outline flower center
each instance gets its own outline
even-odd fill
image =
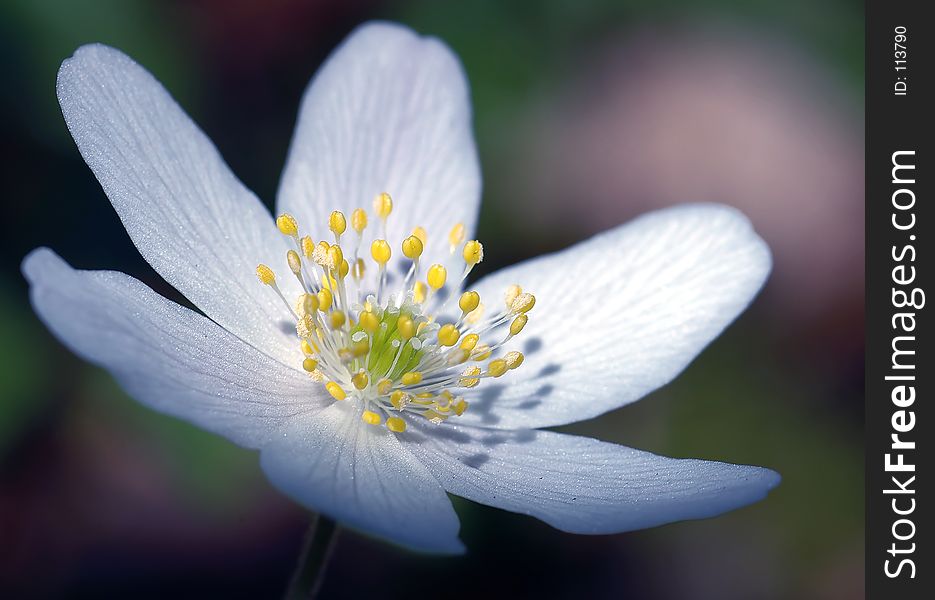
[[[419,226],[398,245],[405,259],[399,276],[390,270],[392,247],[386,239],[386,222],[394,207],[391,197],[384,192],[374,199],[374,211],[379,219],[378,232],[368,249],[377,273],[368,273],[368,262],[361,256],[368,215],[361,207],[352,212],[350,222],[353,233],[347,233],[347,218],[339,211],[332,212],[328,220],[334,243],[300,235],[296,219],[285,213],[275,220],[281,233],[292,239],[296,248],[287,252],[288,265],[305,292],[291,304],[281,292],[272,269],[262,263],[256,268],[257,277],[279,295],[295,320],[304,359],[302,367],[338,401],[354,398],[363,403],[362,420],[371,425],[385,425],[391,432],[404,432],[407,417],[418,416],[437,424],[467,411],[468,403],[458,392],[478,385],[482,379],[501,376],[523,364],[523,354],[513,350],[500,356],[499,349],[523,330],[536,299],[516,285],[507,288],[504,306],[488,316],[477,291],[457,292],[474,266],[483,260],[483,246],[476,240],[464,241],[464,224],[455,224],[448,234],[449,258],[454,261],[459,250],[464,266],[457,284],[448,283],[446,266],[436,263],[423,272],[420,260],[427,240],[428,232]]]

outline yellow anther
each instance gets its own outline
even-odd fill
[[[473,350],[477,344],[479,340],[479,335],[475,333],[472,333],[465,336],[461,341],[460,348],[464,350],[469,352]]]
[[[362,421],[370,425],[380,425],[382,421],[382,417],[377,413],[369,410],[364,410],[361,416]]]
[[[451,247],[452,251],[464,241],[465,235],[465,228],[464,224],[459,222],[453,226],[448,235],[448,240]]]
[[[301,338],[309,338],[314,334],[316,327],[311,315],[306,314],[296,322],[296,334]]]
[[[455,402],[452,408],[457,416],[461,416],[467,409],[470,404],[462,398],[458,398]]]
[[[377,390],[381,395],[385,395],[389,393],[392,387],[392,381],[388,378],[383,378],[378,381],[377,386]]]
[[[477,361],[481,361],[485,360],[490,357],[492,351],[488,344],[481,344],[476,347],[472,353],[472,360]]]
[[[305,358],[302,364],[303,369],[310,373],[315,371],[318,365],[318,363],[315,359],[311,358]]]
[[[348,261],[344,259],[337,270],[340,278],[345,279],[350,269]]]
[[[429,286],[436,290],[441,289],[445,284],[447,277],[447,272],[444,266],[440,264],[433,264],[429,269],[427,275],[427,282]]]
[[[329,253],[329,265],[333,268],[339,268],[342,263],[344,259],[343,251],[339,245],[335,244],[335,245],[330,246],[328,253]]]
[[[295,250],[289,250],[287,253],[287,261],[290,269],[295,275],[299,275],[301,271],[301,262],[300,258],[298,254]]]
[[[361,370],[352,377],[352,382],[356,389],[361,390],[365,389],[369,383],[369,377],[366,371]]]
[[[440,344],[447,347],[454,346],[458,341],[460,337],[460,331],[452,324],[447,324],[438,329],[438,339]]]
[[[387,429],[395,433],[403,433],[406,429],[406,422],[402,418],[398,417],[391,417],[387,419],[386,424]]]
[[[528,316],[524,314],[520,314],[514,319],[510,325],[509,332],[510,330],[510,335],[515,336],[521,332],[525,326],[528,320]]]
[[[417,371],[407,372],[402,375],[401,380],[404,385],[416,385],[422,381],[422,373]]]
[[[318,297],[314,294],[302,294],[302,306],[304,314],[311,314],[315,313],[318,309],[319,305],[319,301]]]
[[[426,284],[421,281],[416,281],[413,286],[413,301],[420,304],[425,301],[427,292]]]
[[[412,235],[403,240],[402,245],[402,251],[405,256],[411,260],[417,260],[422,254],[424,247],[423,242],[417,237]]]
[[[271,268],[264,264],[259,264],[256,268],[256,273],[258,278],[263,284],[272,286],[275,285],[276,281],[275,275]]]
[[[353,277],[358,280],[362,280],[364,276],[365,272],[365,264],[363,258],[358,258],[354,265],[353,272]]]
[[[459,300],[459,306],[463,313],[466,314],[475,310],[478,306],[480,302],[480,296],[478,292],[474,291],[466,291],[461,296]]]
[[[330,262],[331,259],[330,254],[330,244],[322,239],[315,247],[312,254],[312,261],[323,267],[329,267],[333,266]]]
[[[300,240],[300,246],[304,255],[307,259],[311,259],[314,253],[315,245],[311,237],[309,236],[303,236]]]
[[[326,288],[322,288],[317,295],[319,303],[319,310],[326,311],[330,309],[333,300],[333,296],[331,292]]]
[[[515,314],[527,313],[535,306],[535,298],[532,294],[526,293],[520,293],[513,301],[510,305],[510,311]]]
[[[346,320],[346,317],[343,311],[336,310],[329,314],[329,324],[332,329],[338,329],[343,326]]]
[[[502,359],[496,359],[491,361],[488,365],[488,374],[489,374],[495,377],[499,377],[503,375],[508,369],[506,360]]]
[[[471,267],[479,263],[483,260],[483,246],[478,240],[472,240],[465,244],[462,254],[467,265]]]
[[[392,211],[393,207],[393,201],[389,194],[384,192],[376,196],[374,203],[374,210],[380,219],[386,219]]]
[[[477,386],[480,380],[476,376],[481,375],[481,369],[475,365],[467,369],[463,372],[459,382],[461,386],[470,388]]]
[[[380,321],[378,317],[373,313],[369,311],[364,311],[360,313],[358,320],[361,328],[371,334],[375,333],[379,327]]]
[[[361,208],[356,208],[351,215],[351,220],[352,228],[359,234],[361,234],[367,226],[368,222],[368,218],[366,212]]]
[[[403,410],[409,401],[409,395],[404,392],[400,390],[395,390],[390,396],[390,401],[393,406],[396,410]]]
[[[325,386],[330,395],[337,400],[344,400],[346,397],[346,393],[340,385],[335,382],[329,381]]]
[[[302,340],[301,342],[301,346],[303,353],[307,355],[311,355],[315,353],[314,352],[311,346],[306,340]]]
[[[504,297],[506,306],[509,308],[516,299],[522,292],[522,288],[518,284],[513,284],[507,288],[506,292]]]
[[[385,240],[377,239],[372,242],[371,247],[371,253],[373,260],[383,267],[390,259],[392,253],[390,245]]]
[[[425,245],[427,242],[427,233],[425,229],[421,226],[417,226],[412,230],[412,235],[416,237]]]
[[[333,211],[329,218],[329,228],[335,235],[339,236],[345,232],[347,224],[345,216],[341,211]]]
[[[521,352],[515,351],[509,351],[504,357],[507,367],[511,370],[518,368],[522,364],[524,360],[524,356]]]
[[[296,219],[291,215],[283,212],[276,220],[277,227],[282,234],[289,236],[296,237],[298,229]]]
[[[410,316],[402,314],[398,317],[397,324],[397,329],[401,338],[404,342],[409,340],[416,335],[416,325]]]

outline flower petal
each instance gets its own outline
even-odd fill
[[[443,553],[461,553],[464,549],[458,537],[459,522],[447,496],[439,483],[425,467],[405,450],[398,439],[384,428],[364,425],[360,419],[361,407],[347,402],[338,402],[313,417],[299,417],[288,422],[274,440],[262,450],[261,465],[274,485],[307,508],[321,512],[346,525],[416,550]]]
[[[270,356],[297,364],[302,360],[294,336],[284,332],[288,312],[273,292],[258,282],[254,270],[261,261],[290,276],[286,263],[287,242],[276,229],[266,208],[230,171],[210,140],[202,133],[151,74],[120,52],[102,45],[83,46],[61,66],[58,77],[58,95],[65,119],[84,159],[92,169],[143,257],[168,281],[212,319]],[[281,284],[290,299],[298,293],[297,283],[284,276]]]
[[[295,414],[315,413],[325,405],[319,386],[299,372],[286,367],[256,350],[208,319],[163,298],[137,280],[116,271],[75,271],[49,249],[34,250],[23,262],[23,271],[30,284],[31,301],[38,315],[64,344],[82,357],[109,370],[131,396],[151,408],[181,418],[226,437],[243,446],[256,448],[265,443],[281,421]]]
[[[500,303],[506,287],[517,282],[537,298],[522,335],[509,345],[527,354],[522,366],[499,381],[478,386],[463,422],[499,428],[533,428],[553,426],[587,419],[634,401],[672,380],[746,307],[763,284],[772,264],[768,248],[741,213],[728,207],[716,205],[683,205],[651,213],[562,252],[530,260],[487,276],[474,287],[489,304]]]
[[[448,232],[455,223],[464,223],[468,237],[474,230],[480,195],[480,172],[471,126],[471,109],[467,83],[459,61],[443,43],[433,38],[420,37],[406,27],[385,23],[370,23],[357,28],[323,65],[304,95],[290,152],[278,194],[278,211],[294,214],[316,239],[331,239],[326,220],[332,210],[343,210],[350,221],[350,212],[360,206],[368,212],[371,225],[365,233],[365,249],[373,237],[381,237],[371,202],[378,193],[388,192],[394,200],[394,209],[388,221],[386,239],[392,243],[394,255],[401,255],[398,245],[418,225],[429,232],[422,264],[441,262],[448,254]]]
[[[543,431],[500,431],[460,426],[429,426],[417,424],[404,436],[408,449],[428,466],[449,492],[480,503],[536,517],[563,531],[591,534],[615,533],[651,527],[681,520],[712,517],[760,500],[780,482],[780,476],[770,469],[693,459],[674,459],[588,438]]]

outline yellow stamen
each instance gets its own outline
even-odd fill
[[[377,196],[374,201],[374,210],[380,219],[384,220],[391,214],[393,207],[393,201],[389,194],[384,192]]]
[[[352,228],[359,234],[361,234],[367,226],[368,222],[368,218],[366,212],[361,208],[356,208],[351,215],[351,220]]]
[[[402,418],[398,417],[391,417],[387,419],[386,424],[387,429],[395,433],[403,433],[406,429],[406,422]]]
[[[510,325],[509,331],[512,336],[518,335],[523,329],[528,321],[528,316],[524,314],[520,314],[514,319]]]
[[[414,337],[416,333],[417,326],[409,316],[404,314],[405,315],[400,315],[397,321],[397,329],[403,341],[407,341]]]
[[[479,263],[483,260],[483,247],[481,243],[475,239],[465,244],[462,254],[465,261],[470,268]]]
[[[463,314],[467,314],[475,310],[478,306],[480,302],[480,295],[475,291],[466,291],[461,296],[459,300],[459,306],[463,313]]]
[[[282,234],[293,237],[297,236],[298,228],[295,218],[291,215],[283,212],[276,220],[277,227]]]
[[[532,294],[526,293],[520,293],[510,304],[510,311],[515,314],[526,313],[530,311],[535,306],[535,298]]]
[[[317,368],[318,363],[315,359],[309,358],[305,358],[302,364],[304,370],[308,372],[314,372]]]
[[[317,293],[319,304],[319,310],[324,311],[329,310],[332,304],[333,298],[333,294],[327,288],[323,288]]]
[[[346,392],[336,382],[330,381],[325,386],[328,392],[337,400],[344,400],[346,397]]]
[[[512,370],[518,368],[522,364],[524,360],[524,356],[521,352],[515,351],[509,351],[504,357],[508,369]]]
[[[263,284],[273,286],[276,282],[275,274],[267,265],[263,264],[259,264],[256,268],[256,274],[259,279]]]
[[[455,345],[460,337],[460,331],[452,324],[446,324],[439,329],[438,336],[439,343],[443,346],[449,347]]]
[[[417,371],[412,372],[408,372],[402,375],[401,380],[404,385],[414,385],[420,383],[422,380],[422,373]]]
[[[419,258],[423,252],[424,247],[422,242],[418,237],[411,235],[402,242],[402,251],[405,256],[411,260],[415,260]]]
[[[445,284],[447,277],[447,270],[440,264],[434,264],[428,269],[427,282],[429,286],[436,290],[441,289]]]
[[[311,237],[306,235],[300,239],[300,246],[304,255],[307,259],[311,259],[314,253],[315,245]]]
[[[289,250],[287,253],[287,260],[290,270],[297,276],[299,276],[301,272],[301,262],[300,258],[298,254],[295,250]]]
[[[382,421],[382,418],[379,414],[369,410],[365,410],[361,416],[362,421],[370,425],[380,425]]]
[[[488,364],[488,373],[493,376],[498,377],[502,376],[508,369],[507,362],[503,359],[495,359]]]
[[[477,344],[479,340],[479,335],[475,333],[472,333],[465,336],[461,341],[460,348],[464,350],[469,352],[473,350]]]
[[[369,383],[369,376],[365,371],[361,370],[352,377],[352,382],[356,389],[361,390],[365,389]]]
[[[392,252],[390,246],[385,240],[377,239],[372,242],[371,247],[371,254],[374,261],[383,266],[390,260]]]
[[[340,211],[333,211],[329,218],[329,229],[337,236],[339,236],[345,232],[347,225],[345,215]]]

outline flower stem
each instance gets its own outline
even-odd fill
[[[328,563],[335,545],[338,529],[337,523],[324,515],[313,515],[311,522],[304,538],[301,553],[284,599],[289,600],[310,600],[316,597],[320,589]]]

